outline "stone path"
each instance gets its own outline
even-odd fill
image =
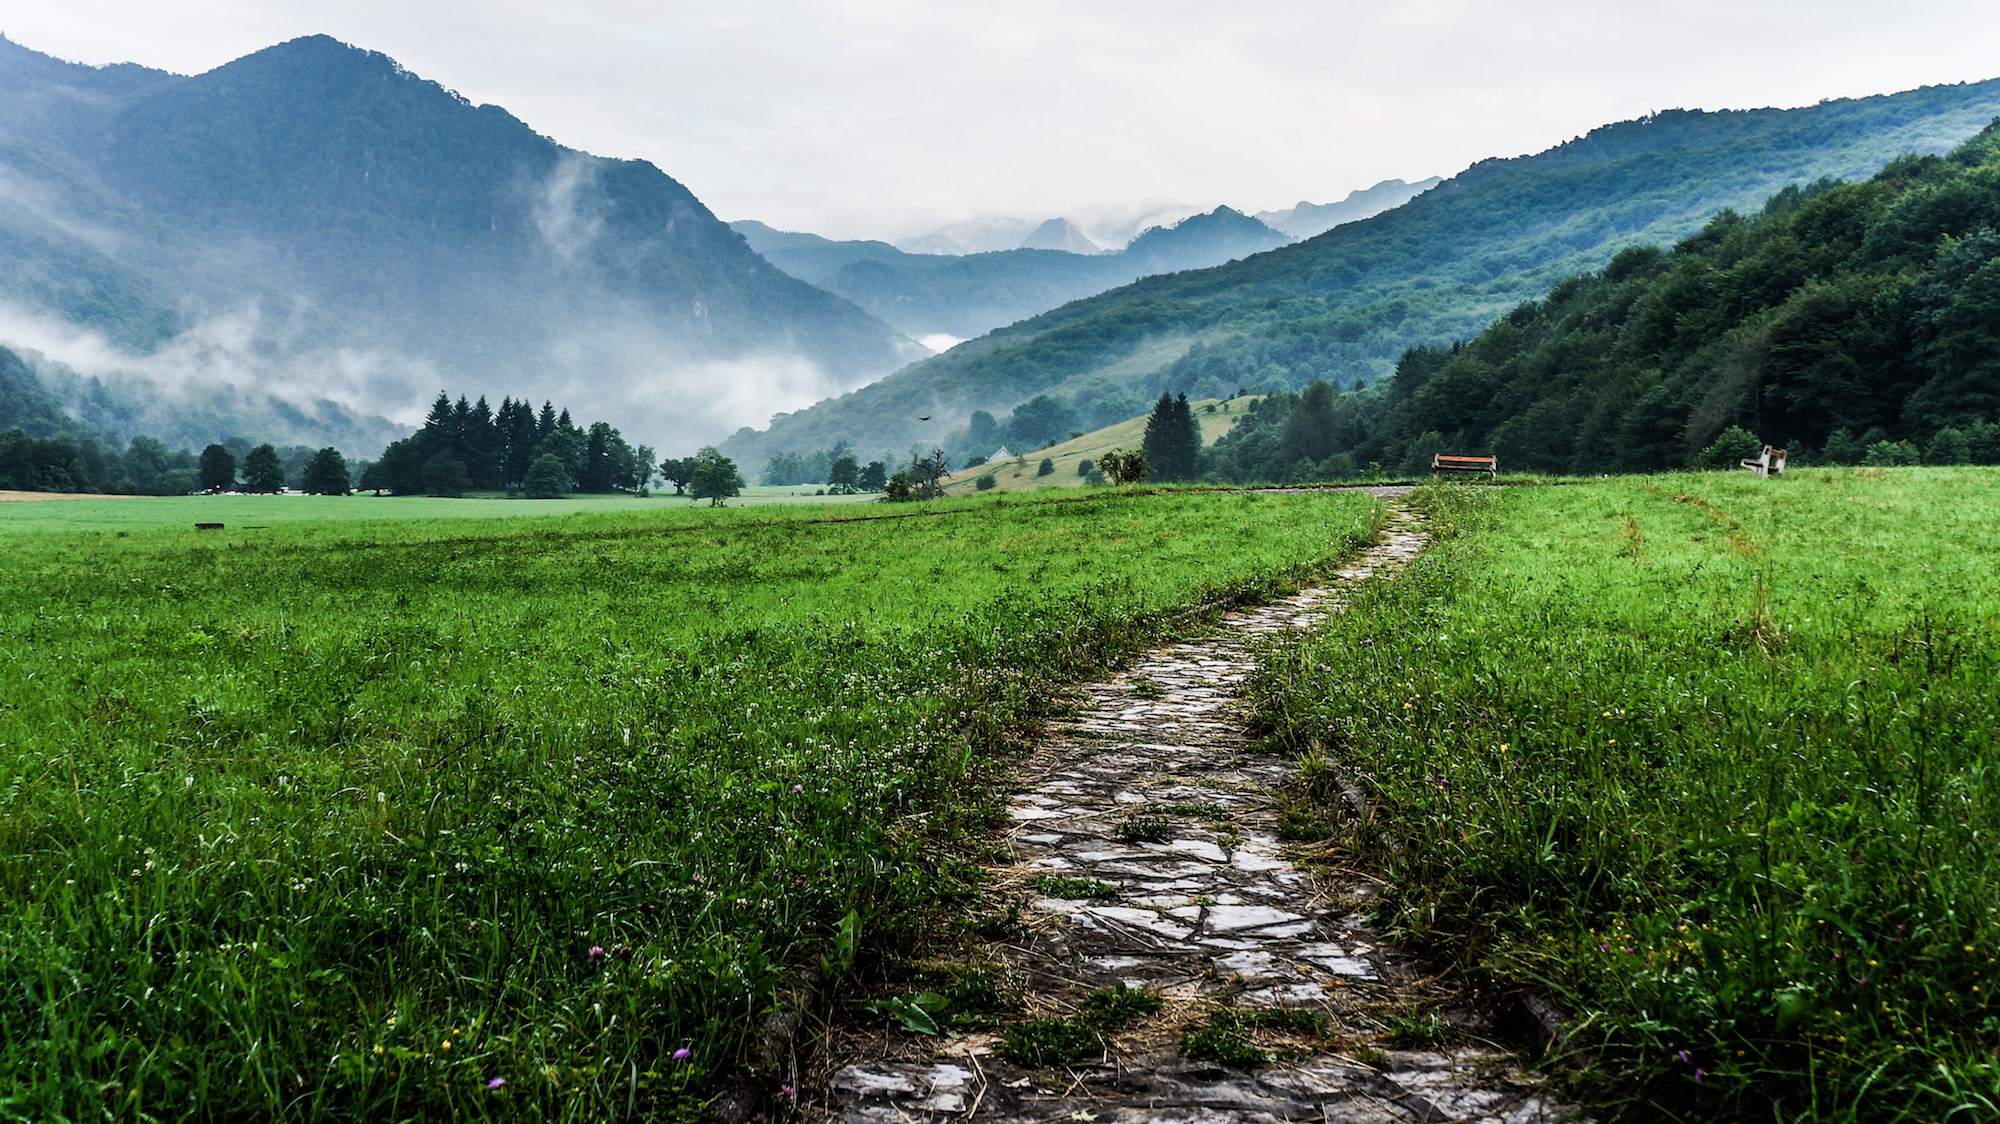
[[[1154,988],[1162,1008],[1112,1031],[1086,1062],[1030,1068],[1009,1059],[1000,1030],[938,1038],[873,1030],[836,1035],[817,1117],[842,1121],[1155,1121],[1173,1124],[1298,1121],[1546,1121],[1565,1117],[1503,1050],[1482,1044],[1476,1017],[1452,1008],[1453,995],[1381,945],[1359,917],[1373,888],[1362,878],[1332,880],[1293,863],[1280,840],[1276,798],[1295,774],[1291,760],[1252,751],[1240,691],[1263,639],[1340,610],[1351,585],[1402,566],[1427,543],[1419,522],[1399,509],[1382,539],[1327,584],[1273,604],[1229,613],[1211,634],[1154,650],[1108,680],[1087,686],[1077,714],[1051,730],[1012,802],[1011,863],[993,870],[998,888],[1028,900],[1022,931],[983,952],[1026,997],[1022,1018],[1077,1016],[1095,988]],[[1246,1070],[1183,1056],[1183,1035],[1221,1020],[1273,1060]],[[1413,1037],[1396,1016],[1421,1020],[1441,1010],[1450,1046],[1398,1047]],[[1271,1010],[1318,1013],[1321,1026],[1269,1017]]]

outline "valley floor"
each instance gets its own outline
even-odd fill
[[[855,970],[907,946],[976,889],[977,868],[953,857],[998,815],[992,785],[1014,733],[1046,712],[1055,691],[1207,611],[1280,594],[1372,536],[1380,513],[1369,496],[1103,494],[1057,501],[951,501],[899,508],[642,506],[549,518],[315,519],[200,533],[183,522],[0,537],[0,1085],[8,1112],[30,1118],[172,1118],[229,1112],[260,1118],[686,1116],[743,1067],[755,1031],[801,970]],[[243,503],[361,513],[395,501],[270,497]],[[118,512],[180,501],[117,501]]]
[[[11,505],[0,540],[0,1104],[21,1117],[171,1118],[220,1110],[270,1118],[694,1116],[723,1089],[782,1114],[801,1089],[761,1048],[773,1015],[812,994],[868,1034],[974,1014],[992,1042],[1053,1081],[1076,1051],[1137,1026],[1175,981],[1141,971],[1104,997],[973,972],[925,977],[929,951],[1047,914],[1181,927],[1256,946],[1207,953],[1298,951],[1336,1018],[1355,965],[1386,979],[1411,963],[1570,1014],[1546,1071],[1562,1092],[1607,1119],[2000,1117],[2000,839],[2000,567],[2000,470],[1863,468],[1417,488],[1434,546],[1392,578],[1361,584],[1308,635],[1207,662],[1186,645],[1129,665],[1067,719],[1063,694],[1243,603],[1269,603],[1324,578],[1380,532],[1385,509],[1365,492],[1096,491],[912,505],[707,507],[660,499],[523,519],[521,500],[407,501],[445,517],[337,518],[401,500],[215,497],[326,515],[196,532],[182,500]],[[1283,1052],[1331,1049],[1305,992],[1238,1011],[1201,986],[1155,1050],[1283,1084]],[[1256,877],[1159,902],[1078,837],[1114,821],[1114,850],[1245,853]],[[1450,991],[1384,1008],[1343,1098],[1403,1051],[1465,1043],[1468,1024]],[[1098,742],[1156,730],[1166,768],[1133,757],[1131,791],[1165,806],[1153,822],[1089,804],[1118,786],[1061,773],[1117,762]],[[1249,900],[1312,853],[1338,885],[1379,885],[1370,915]],[[1243,785],[1210,803],[1170,794],[1165,772],[1281,786],[1287,758],[1251,756],[1232,701],[1240,685],[1257,734],[1301,764],[1276,807]],[[1003,850],[998,850],[1012,821],[1057,817],[1013,874]],[[1020,756],[1042,728],[1081,747],[1072,761]]]

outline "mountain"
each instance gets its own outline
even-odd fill
[[[1181,203],[1162,203],[1156,200],[1080,207],[1061,220],[1037,220],[1006,216],[984,216],[950,224],[932,231],[893,240],[896,247],[909,253],[959,256],[1024,247],[1037,230],[1054,222],[1067,223],[1098,250],[1120,248],[1146,229],[1156,226],[1171,226],[1201,211],[1202,207]]]
[[[1362,220],[1398,206],[1442,182],[1441,177],[1430,177],[1412,184],[1399,179],[1389,179],[1367,188],[1354,191],[1339,202],[1323,204],[1301,201],[1288,210],[1259,212],[1256,217],[1270,226],[1298,238],[1311,238],[1344,223]]]
[[[1054,218],[1044,222],[1021,241],[1018,248],[1056,250],[1077,254],[1095,254],[1101,249],[1073,223],[1065,218]]]
[[[1212,211],[1188,217],[1170,226],[1154,226],[1142,232],[1127,245],[1122,255],[1142,264],[1147,273],[1166,273],[1199,268],[1235,260],[1284,245],[1293,239],[1252,217],[1223,205]]]
[[[780,450],[823,448],[842,438],[864,448],[903,448],[961,427],[975,409],[997,414],[1044,393],[1066,402],[1084,419],[1113,420],[1138,413],[1165,388],[1202,398],[1235,391],[1295,388],[1325,376],[1348,386],[1385,375],[1408,347],[1467,336],[1566,275],[1601,268],[1625,246],[1683,239],[1725,207],[1754,207],[1788,184],[1870,175],[1898,154],[1947,152],[2000,115],[2000,79],[1780,110],[1672,111],[1608,126],[1535,155],[1483,161],[1397,208],[1307,240],[1214,268],[1154,277],[1051,310],[913,365],[861,390],[774,420],[768,431],[738,433],[726,448],[753,461]]]
[[[36,348],[90,376],[106,369],[142,371],[172,393],[189,381],[256,386],[308,408],[317,400],[408,414],[448,383],[537,398],[555,396],[659,438],[690,440],[726,428],[773,397],[802,401],[864,382],[923,352],[870,315],[769,265],[685,188],[648,162],[599,158],[558,145],[496,106],[478,106],[382,56],[317,35],[269,48],[192,78],[131,66],[95,68],[61,62],[0,39],[0,194],[14,205],[0,209],[0,343]]]
[[[910,254],[957,256],[1019,248],[1023,242],[1040,224],[1032,220],[1009,217],[983,217],[950,224],[927,233],[898,239],[895,246]]]
[[[1496,453],[1510,470],[1569,472],[1650,471],[1705,462],[1704,451],[1732,426],[1795,455],[1850,464],[1879,442],[1899,440],[1937,464],[2000,460],[2000,122],[1949,155],[1901,158],[1867,182],[1786,188],[1752,217],[1726,212],[1670,250],[1639,246],[1619,253],[1602,271],[1561,281],[1542,299],[1521,306],[1463,346],[1413,350],[1388,382],[1355,460],[1426,462],[1432,447]]]
[[[173,448],[199,449],[208,444],[232,439],[280,445],[330,445],[373,459],[390,442],[406,435],[409,428],[309,393],[273,394],[253,385],[195,380],[173,384],[131,373],[84,375],[37,352],[0,348],[0,431],[18,428],[37,438],[63,433],[96,436],[118,447],[136,437],[151,437]]]
[[[977,335],[1144,276],[1210,266],[1285,244],[1288,237],[1239,212],[1224,207],[1144,232],[1121,251],[1099,254],[1043,249],[1018,249],[957,256],[912,254],[878,241],[835,241],[812,234],[780,231],[753,220],[731,224],[755,251],[789,274],[843,297],[914,338],[944,335],[958,339]]]

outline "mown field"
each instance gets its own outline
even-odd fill
[[[1332,809],[1337,769],[1361,781],[1379,827],[1348,836],[1387,880],[1385,915],[1400,932],[1507,984],[1552,995],[1570,1014],[1571,1080],[1605,1112],[1635,1119],[1992,1120],[2000,1111],[2000,579],[2000,472],[1975,469],[1807,470],[1764,483],[1738,473],[1629,478],[1520,489],[1445,488],[1421,493],[1442,539],[1402,580],[1380,586],[1271,668],[1259,688],[1272,721],[1307,755],[1307,773]]]
[[[14,493],[25,498],[17,502],[0,502],[0,537],[19,532],[109,530],[160,527],[192,528],[194,522],[223,522],[227,528],[241,529],[299,523],[339,524],[381,520],[490,519],[637,512],[673,512],[703,505],[685,497],[675,497],[669,492],[645,497],[625,495],[581,495],[551,500],[510,499],[496,495],[446,499],[416,496],[217,495],[158,497],[95,497],[60,494]],[[812,488],[753,486],[729,503],[734,506],[866,503],[879,500],[879,495],[815,496]]]
[[[546,518],[307,521],[202,534],[177,525],[0,536],[0,1116],[20,1119],[678,1117],[740,1071],[747,1036],[794,975],[900,946],[969,889],[965,867],[934,861],[960,832],[987,832],[996,811],[985,785],[1014,728],[1045,711],[1053,688],[1157,634],[1192,606],[1268,594],[1372,534],[1379,512],[1363,495],[1097,494],[1058,501],[947,502],[918,509],[648,509]]]

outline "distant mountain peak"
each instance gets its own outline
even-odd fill
[[[1255,217],[1271,226],[1299,238],[1310,238],[1343,224],[1362,220],[1399,206],[1440,183],[1440,178],[1434,176],[1412,183],[1396,178],[1383,180],[1367,188],[1350,191],[1344,199],[1334,203],[1317,204],[1303,199],[1288,210],[1261,212]]]
[[[1189,268],[1196,259],[1212,259],[1201,264],[1212,264],[1275,248],[1292,240],[1290,236],[1228,205],[1219,205],[1209,211],[1193,214],[1169,226],[1153,226],[1134,238],[1124,252],[1157,262],[1157,270],[1166,271]]]
[[[1101,248],[1086,235],[1077,225],[1067,218],[1059,217],[1047,220],[1026,236],[1019,244],[1019,248],[1057,250],[1074,253],[1093,254],[1100,252]]]

